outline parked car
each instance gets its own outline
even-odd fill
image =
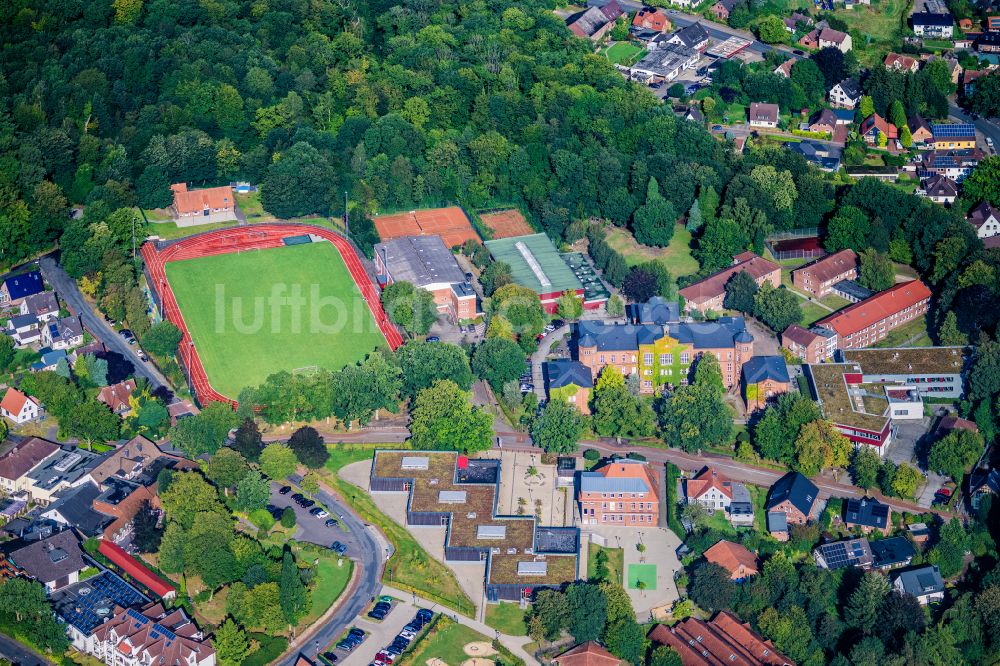
[[[319,518],[325,518],[329,516],[329,514],[326,510],[321,507],[317,507],[313,508],[309,511],[310,514]]]
[[[338,553],[338,554],[343,555],[346,551],[346,546],[339,541],[334,541],[331,545],[331,549]]]
[[[299,503],[302,508],[306,508],[307,509],[315,505],[316,503],[314,500],[310,499],[304,499]]]
[[[398,635],[408,640],[412,640],[416,635],[416,631],[408,631],[404,628]]]
[[[292,489],[291,487],[286,485],[281,487],[278,492],[281,495],[286,495],[290,493]]]
[[[326,527],[330,528],[335,527],[339,524],[338,520],[337,520],[333,518],[329,518],[324,523]]]
[[[138,349],[136,352],[137,357],[142,361],[144,362],[148,362],[148,357],[142,349]]]
[[[529,383],[521,383],[520,386],[520,393],[526,393],[530,392],[534,390],[533,384]]]
[[[322,654],[320,658],[331,664],[337,662],[339,658],[335,653],[328,651]]]
[[[120,336],[127,340],[130,339],[134,339],[134,333],[129,329],[122,329],[117,332]]]
[[[301,493],[296,493],[291,496],[292,500],[297,503],[305,498],[304,497]]]
[[[422,609],[417,610],[416,619],[420,620],[422,624],[427,624],[433,617],[433,612],[428,609]]]
[[[426,342],[439,342],[440,340],[439,336],[429,336],[426,338]]]

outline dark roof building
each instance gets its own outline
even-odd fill
[[[389,272],[390,280],[394,282],[405,281],[421,288],[454,283],[461,283],[465,281],[465,275],[451,252],[439,236],[408,236],[392,239],[375,245],[374,250],[379,256]]]
[[[893,586],[896,590],[915,596],[922,605],[943,599],[945,586],[938,567],[934,565],[921,567],[900,572],[894,577]]]
[[[810,514],[818,496],[818,487],[805,476],[797,472],[790,472],[777,481],[771,488],[765,507],[768,511],[785,501],[789,502],[805,516]]]
[[[833,570],[851,567],[870,568],[873,562],[873,554],[868,539],[863,538],[847,539],[819,545],[813,552],[814,558],[818,567]]]
[[[666,325],[680,322],[679,302],[675,301],[669,301],[659,296],[654,296],[644,303],[630,304],[628,308],[628,317],[634,324],[647,324]]]
[[[147,604],[149,599],[113,572],[108,569],[95,576],[57,591],[50,598],[55,612],[57,616],[85,637],[113,616],[116,607],[125,608]]]
[[[44,283],[40,272],[36,271],[30,271],[30,272],[10,277],[5,280],[0,287],[0,292],[4,293],[11,301],[19,300],[31,295],[44,291]]]
[[[3,550],[14,565],[23,570],[26,574],[45,585],[49,591],[57,590],[76,581],[77,575],[86,565],[77,537],[69,530],[64,530],[44,539],[27,542],[20,540],[3,544]]]
[[[56,500],[45,509],[43,516],[75,528],[88,538],[100,536],[103,530],[113,519],[92,509],[93,501],[102,493],[95,483],[88,482],[77,486],[69,488],[61,492]]]
[[[754,356],[744,364],[742,369],[744,382],[748,384],[756,384],[768,380],[785,383],[790,381],[786,362],[783,356],[776,355],[772,356]]]
[[[954,23],[954,17],[949,13],[925,12],[916,12],[911,15],[911,20],[912,24],[915,28],[919,26],[938,27],[952,27]]]
[[[593,388],[593,377],[590,369],[578,361],[563,359],[558,359],[544,363],[546,384],[549,390],[568,386],[588,388]]]
[[[879,569],[887,569],[908,565],[916,553],[912,545],[908,539],[902,536],[875,540],[870,542],[873,559],[873,567]]]
[[[699,21],[676,31],[670,40],[692,49],[699,50],[706,45],[709,39],[708,33]]]
[[[849,527],[856,525],[865,528],[871,528],[881,530],[888,530],[891,511],[889,506],[872,497],[864,497],[860,499],[851,498],[846,501],[844,520]]]

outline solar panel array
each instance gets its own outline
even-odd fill
[[[865,554],[860,542],[856,541],[847,542],[843,541],[820,546],[820,550],[830,570],[853,566],[863,558]]]
[[[935,138],[941,137],[954,138],[975,138],[975,129],[973,125],[969,124],[936,124],[932,126],[932,131]]]
[[[72,611],[66,619],[87,634],[111,616],[116,606],[127,607],[147,603],[148,599],[119,577],[112,572],[106,571],[80,584],[75,590],[75,603]],[[133,610],[129,610],[130,617],[146,621],[145,617]]]

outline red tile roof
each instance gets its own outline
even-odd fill
[[[108,406],[113,411],[117,412],[129,406],[129,398],[136,387],[135,381],[131,379],[119,383],[104,387],[100,391],[97,397],[98,400]]]
[[[99,546],[99,552],[106,556],[109,560],[142,585],[147,588],[154,594],[162,598],[168,598],[176,595],[176,589],[158,577],[143,564],[129,554],[116,544],[107,540],[101,540]]]
[[[552,661],[560,666],[618,666],[622,661],[594,641],[588,641],[563,652]]]
[[[647,7],[643,7],[637,11],[632,23],[633,27],[634,26],[660,31],[669,30],[671,24],[668,18],[662,9]]]
[[[887,68],[892,69],[896,68],[906,70],[912,70],[918,62],[915,58],[890,52],[884,59],[884,66]]]
[[[25,394],[10,386],[0,403],[0,408],[15,416],[19,414],[29,399]]]
[[[860,133],[865,136],[873,127],[877,129],[890,140],[898,139],[898,131],[896,126],[890,123],[877,114],[873,114],[864,120],[860,128]]]
[[[0,458],[0,477],[12,480],[17,480],[55,452],[59,450],[59,446],[51,442],[38,438],[33,437],[16,445]]]
[[[699,474],[686,482],[687,496],[693,499],[699,498],[706,492],[713,487],[717,489],[727,498],[732,499],[732,482],[727,478],[723,476],[714,468],[708,467]]]
[[[744,546],[725,540],[721,540],[704,552],[704,556],[707,561],[718,565],[724,568],[735,578],[745,578],[758,573],[758,566],[757,557]]]
[[[822,284],[852,269],[858,269],[858,256],[853,250],[844,249],[791,272],[793,277],[797,274],[809,275],[815,282]]]
[[[756,281],[773,272],[781,270],[779,265],[749,252],[744,252],[734,257],[735,264],[679,291],[686,301],[697,304],[724,294],[726,284],[732,275],[741,271],[749,273]]]
[[[839,336],[844,337],[854,334],[890,316],[930,298],[931,293],[927,286],[919,280],[899,284],[839,311],[817,322],[816,325],[833,329]]]
[[[740,623],[738,619],[724,611],[719,613],[709,622],[695,618],[688,618],[670,627],[658,625],[647,636],[655,643],[669,646],[679,653],[683,666],[796,666],[794,662],[776,650],[771,641],[764,639],[753,631],[748,624]]]
[[[200,214],[205,208],[214,209],[231,209],[235,206],[232,188],[228,186],[201,189],[189,191],[185,183],[179,183],[171,186],[174,196],[174,208],[178,214]]]
[[[781,334],[782,340],[788,340],[797,344],[807,347],[813,343],[819,336],[797,324],[792,324]]]

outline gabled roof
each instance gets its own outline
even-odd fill
[[[970,494],[976,494],[981,492],[985,492],[1000,495],[1000,469],[993,469],[985,471],[977,471],[970,475],[969,486]]]
[[[771,488],[765,508],[768,511],[785,501],[789,502],[804,515],[808,516],[817,499],[819,491],[817,486],[805,476],[797,472],[789,472],[775,483]]]
[[[76,316],[69,316],[48,324],[53,340],[63,339],[64,340],[82,336],[83,334],[83,327],[80,318]]]
[[[589,37],[597,32],[608,23],[609,19],[602,9],[597,7],[591,7],[583,12],[571,18],[567,21],[567,25],[572,32],[577,35],[583,37]]]
[[[16,315],[10,318],[9,323],[9,329],[15,331],[19,329],[33,327],[38,325],[39,321],[37,317],[33,312],[28,314]]]
[[[679,305],[677,301],[669,301],[659,296],[654,296],[645,303],[632,304],[629,306],[631,317],[634,323],[641,324],[650,324],[665,325],[679,322],[680,318]]]
[[[693,49],[710,38],[708,33],[699,21],[694,23],[679,30],[674,33],[675,37],[680,40],[683,45]]]
[[[59,446],[51,442],[36,437],[32,437],[16,445],[0,457],[0,477],[14,481],[22,477],[48,457],[59,451]]]
[[[865,496],[859,499],[851,498],[846,501],[844,518],[846,524],[883,529],[887,527],[891,510],[889,506],[872,497]]]
[[[99,551],[112,562],[135,580],[148,589],[154,594],[162,598],[176,593],[173,587],[161,579],[135,558],[130,555],[116,544],[107,540],[100,540]]]
[[[644,462],[626,459],[617,459],[594,471],[580,473],[580,491],[598,493],[643,493],[656,494],[655,481],[648,467]]]
[[[923,12],[916,12],[911,15],[912,26],[922,26],[951,27],[954,23],[954,17],[949,13]]]
[[[875,540],[870,542],[873,558],[873,567],[882,568],[906,563],[916,554],[912,545],[906,537],[898,536],[889,538]]]
[[[721,540],[703,552],[707,561],[721,566],[731,574],[737,574],[741,565],[745,570],[745,574],[754,575],[758,570],[758,564],[757,557],[744,546],[725,540]]]
[[[885,67],[889,69],[898,69],[911,70],[917,65],[918,61],[914,58],[892,52],[888,53],[883,62]]]
[[[931,130],[935,141],[943,139],[970,139],[974,140],[976,136],[975,126],[970,123],[939,123],[931,125]]]
[[[49,537],[6,551],[10,560],[29,575],[43,583],[52,583],[81,570],[86,566],[78,539],[71,530],[64,530]]]
[[[201,214],[206,208],[215,209],[234,208],[235,202],[231,186],[225,186],[192,190],[188,191],[186,183],[178,183],[170,186],[174,196],[174,207],[178,214]]]
[[[798,274],[807,275],[816,282],[822,284],[852,270],[858,270],[858,256],[852,249],[845,249],[822,258],[812,263],[793,271],[793,275]]]
[[[860,84],[856,78],[850,77],[852,78],[847,78],[837,84],[846,96],[852,99],[859,99],[863,93]]]
[[[848,34],[825,26],[820,32],[818,36],[819,40],[822,41],[831,42],[837,44],[841,44],[848,38]]]
[[[792,324],[781,333],[782,341],[787,340],[795,343],[801,346],[807,347],[813,343],[819,337],[816,333],[806,329],[797,324]]]
[[[776,649],[770,640],[766,640],[752,630],[749,624],[742,623],[734,616],[721,610],[711,621],[690,617],[672,626],[658,625],[649,632],[648,638],[655,643],[669,646],[678,653],[684,666],[789,666],[795,663]]]
[[[9,387],[0,403],[0,408],[14,415],[18,415],[24,407],[29,401],[37,404],[34,400],[13,387]]]
[[[95,483],[87,482],[75,487],[68,488],[60,493],[58,498],[45,509],[45,514],[58,513],[67,524],[77,529],[87,537],[97,537],[113,519],[92,509],[93,502],[101,492]]]
[[[753,338],[746,329],[744,317],[721,317],[713,322],[684,322],[670,327],[669,332],[678,342],[691,345],[696,349],[721,349],[733,347],[735,343],[753,342]]]
[[[978,228],[987,222],[991,218],[1000,222],[1000,212],[993,208],[988,201],[983,201],[970,212],[968,221]]]
[[[954,181],[946,176],[939,174],[935,174],[925,180],[922,185],[924,190],[929,197],[955,197],[958,193],[958,186]]]
[[[871,115],[862,122],[860,129],[861,135],[866,135],[875,129],[890,140],[898,139],[898,128],[894,125],[890,123],[876,113]]]
[[[778,122],[780,112],[778,104],[751,102],[749,110],[749,120],[761,122]]]
[[[854,334],[894,314],[901,312],[907,308],[927,300],[931,297],[931,292],[921,280],[914,280],[909,282],[901,283],[860,302],[854,304],[818,321],[816,325],[833,329],[842,337]]]
[[[922,129],[929,133],[931,132],[931,125],[919,114],[913,114],[908,120],[907,124],[912,133],[915,133],[917,130]]]
[[[717,272],[680,290],[679,294],[684,297],[686,301],[696,303],[723,295],[725,291],[725,285],[735,272],[748,272],[755,280],[759,280],[765,276],[780,270],[780,265],[748,252],[734,257],[734,265]]]
[[[618,666],[622,661],[594,641],[588,641],[567,650],[554,658],[553,662],[561,666]]]
[[[135,380],[129,379],[119,383],[103,387],[98,394],[97,399],[115,412],[129,406],[129,398],[136,387]]]
[[[821,559],[826,568],[833,570],[849,567],[867,567],[871,565],[873,560],[871,548],[867,539],[862,537],[841,540],[820,545],[814,550],[814,555],[818,555],[817,562]]]
[[[546,362],[544,366],[548,390],[569,386],[575,386],[583,388],[593,388],[593,378],[590,368],[577,361],[566,359],[558,359]]]
[[[44,290],[44,284],[40,272],[36,271],[30,271],[30,272],[7,278],[3,283],[6,287],[11,300],[17,300],[42,291]]]
[[[707,467],[692,479],[688,479],[685,484],[686,494],[688,499],[697,499],[701,497],[710,489],[714,488],[729,499],[733,499],[733,484],[731,480],[720,474],[715,468]]]
[[[742,366],[743,381],[747,384],[756,384],[768,380],[785,383],[790,381],[786,362],[783,355],[759,356],[755,355]]]
[[[36,315],[57,312],[59,308],[54,292],[46,291],[26,296],[24,303],[29,313]]]
[[[894,576],[894,580],[899,582],[903,590],[907,593],[917,597],[929,594],[944,592],[944,582],[937,565],[920,567],[900,572]]]
[[[633,325],[629,324],[608,324],[603,322],[586,320],[577,323],[576,330],[579,347],[595,347],[600,351],[623,351],[638,350],[640,344],[650,344],[664,336],[663,327],[652,324]]]
[[[832,110],[824,108],[813,115],[810,121],[810,125],[823,125],[836,126],[837,122],[837,117]]]

